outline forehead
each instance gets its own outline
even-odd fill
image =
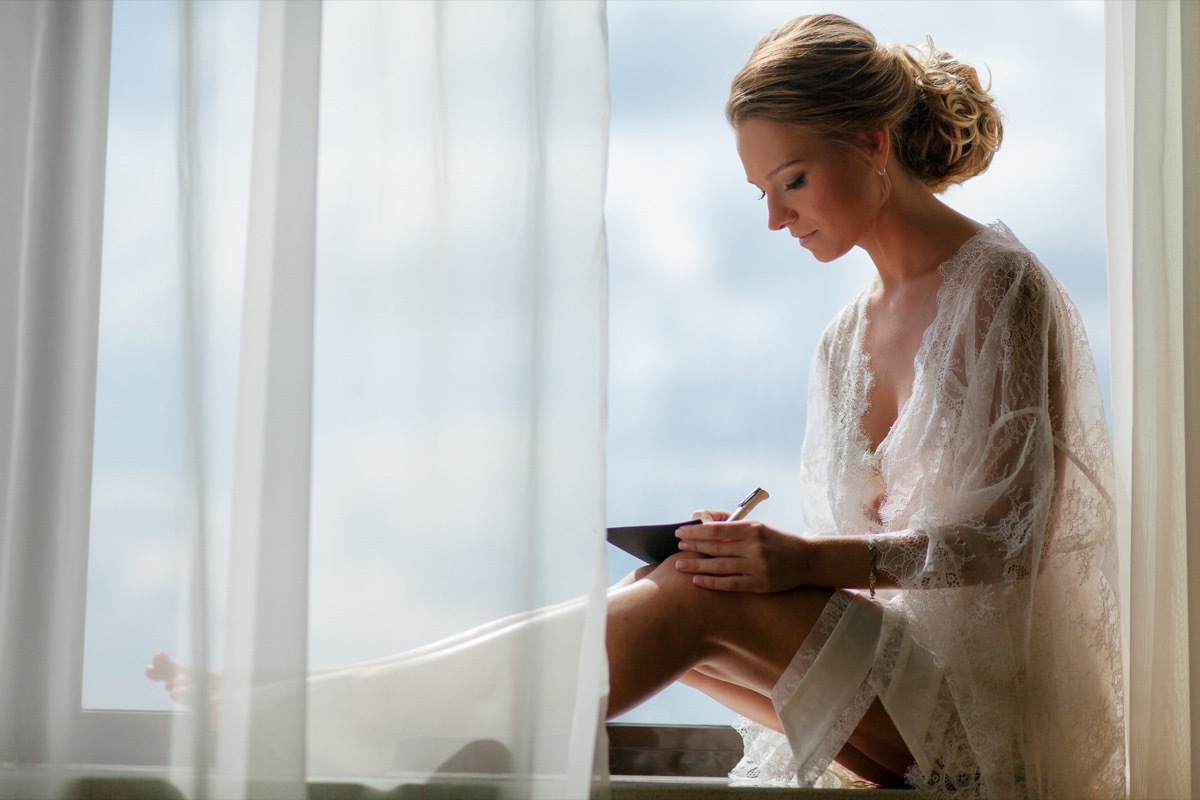
[[[748,177],[751,181],[764,180],[780,166],[797,161],[809,161],[828,157],[834,148],[828,138],[815,133],[799,125],[754,118],[742,122],[736,130],[737,148]]]

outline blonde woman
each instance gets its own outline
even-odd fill
[[[864,28],[838,15],[797,18],[763,37],[732,85],[727,107],[748,181],[761,192],[770,230],[789,233],[820,262],[833,261],[857,246],[868,252],[879,274],[826,328],[812,366],[802,472],[804,523],[797,536],[751,521],[726,523],[721,512],[701,512],[707,524],[679,529],[681,553],[610,596],[611,713],[626,710],[673,679],[691,684],[739,712],[747,753],[735,776],[814,785],[834,760],[880,785],[908,783],[965,797],[1119,797],[1125,790],[1118,623],[1110,576],[1115,556],[1109,443],[1093,363],[1078,314],[1057,281],[1002,223],[981,224],[942,204],[936,194],[986,170],[1002,139],[1001,117],[973,69],[929,44],[926,51],[880,45]]]

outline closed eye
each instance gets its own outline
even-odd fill
[[[785,190],[792,190],[800,188],[804,185],[806,177],[805,173],[801,173],[790,183],[785,185]]]

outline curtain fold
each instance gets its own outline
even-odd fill
[[[61,786],[29,775],[86,774],[139,763],[194,797],[304,797],[307,780],[402,782],[485,781],[504,797],[586,798],[606,769],[602,719],[605,706],[604,421],[606,321],[604,207],[608,112],[604,3],[450,2],[261,3],[255,67],[227,50],[231,26],[248,24],[239,3],[120,4],[96,3],[0,3],[0,334],[0,487],[0,794],[56,796]],[[116,671],[90,677],[126,639],[111,633],[145,625],[154,646],[195,660],[190,711],[151,715],[104,699],[106,686],[128,686],[152,652],[116,653]],[[107,732],[106,765],[72,763],[71,738],[84,729]],[[108,138],[110,46],[145,60],[115,58],[113,93],[121,87],[120,132]],[[81,679],[117,713],[93,712],[81,727]],[[146,583],[118,618],[106,610],[132,577]],[[174,639],[161,628],[164,606],[180,620]],[[89,555],[89,509],[104,544]],[[93,454],[92,417],[107,433]],[[103,231],[105,292],[99,291]]]
[[[440,781],[447,772],[506,768],[512,797],[583,797],[588,793],[606,682],[603,649],[603,428],[606,330],[603,209],[607,136],[604,9],[601,3],[446,3],[327,4],[322,95],[314,452],[313,663],[338,661],[328,642],[344,610],[358,603],[377,607],[379,645],[363,653],[384,662],[372,676],[373,690],[349,696],[334,676],[321,681],[310,729],[334,730],[327,709],[428,706],[432,697],[455,695],[454,714],[412,714],[399,755],[363,743],[352,756],[388,759],[394,771]],[[355,549],[391,568],[350,585],[338,569]],[[466,628],[479,631],[467,644],[446,638]],[[324,757],[314,768],[329,774],[345,768]],[[389,654],[422,647],[420,657],[389,660]],[[510,621],[499,636],[486,626],[498,616]],[[395,687],[419,673],[410,691]],[[384,513],[364,519],[363,508]]]
[[[68,760],[79,706],[87,553],[102,217],[104,189],[111,4],[99,2],[86,4],[0,3],[0,121],[0,359],[0,762],[50,765],[25,783],[20,771],[0,768],[0,796],[52,796]]]
[[[1195,146],[1200,139],[1200,16],[1193,2],[1107,3],[1106,7],[1109,286],[1112,329],[1113,437],[1120,493],[1119,513],[1123,551],[1123,616],[1126,632],[1130,793],[1132,797],[1200,796],[1200,600],[1193,588],[1200,579],[1200,367],[1200,233],[1197,188],[1200,183],[1200,165]]]
[[[232,796],[254,795],[251,785],[236,785],[242,780],[269,781],[271,796],[305,797],[305,677],[307,673],[308,585],[316,216],[317,135],[322,5],[311,3],[260,3],[257,79],[237,417],[229,596],[220,717],[219,777],[233,781]],[[274,685],[287,687],[274,703],[252,704],[256,689]]]

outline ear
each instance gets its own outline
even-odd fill
[[[890,154],[890,129],[885,124],[862,132],[857,137],[858,142],[871,160],[876,169],[886,169]]]

